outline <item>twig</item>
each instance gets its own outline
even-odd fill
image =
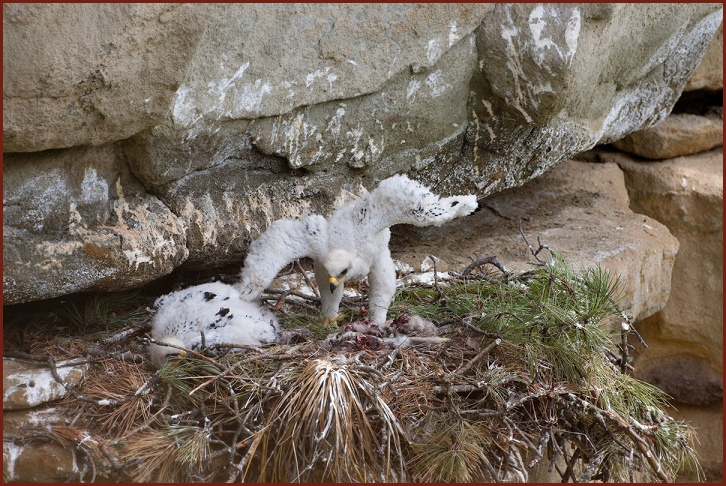
[[[488,257],[474,261],[469,265],[461,272],[460,276],[465,277],[475,269],[480,267],[486,264],[490,264],[496,267],[504,274],[510,273],[508,269],[497,261],[496,256]]]
[[[264,291],[265,294],[278,295],[282,294],[295,296],[309,301],[316,302],[320,302],[320,298],[318,297],[308,295],[296,290],[283,290],[270,288],[266,288]]]
[[[153,420],[159,415],[168,407],[171,397],[172,391],[172,387],[169,385],[166,395],[162,404],[159,410],[155,413],[143,424],[130,432],[119,438],[114,440],[109,444],[113,446],[146,429],[150,427]]]
[[[613,433],[607,425],[604,418],[601,413],[597,412],[594,414],[596,419],[608,434],[613,442],[620,446],[624,451],[632,450],[632,448],[627,446],[620,441]]]
[[[432,255],[428,255],[428,258],[430,258],[432,262],[433,268],[434,283],[434,287],[438,295],[438,299],[440,300],[443,296],[443,294],[440,289],[438,283],[438,274],[436,266],[436,261],[434,256]]]
[[[312,289],[318,299],[320,298],[319,290],[318,290],[317,286],[313,285],[311,281],[308,277],[305,271],[302,267],[299,261],[300,260],[295,260],[295,263],[297,267],[301,273],[308,287]]]
[[[500,483],[501,481],[498,474],[489,461],[483,453],[479,452],[479,456],[481,460],[491,477],[492,481],[497,482],[495,483]]]
[[[189,396],[192,396],[196,392],[204,387],[217,381],[227,375],[231,374],[237,366],[237,364],[229,367],[225,370],[218,374],[210,378],[206,381],[199,385],[189,392]]]
[[[501,338],[497,338],[479,353],[465,365],[462,366],[453,373],[456,375],[462,375],[470,369],[475,364],[485,356],[493,349],[497,346],[502,342]]]
[[[381,367],[381,368],[385,369],[393,364],[396,358],[400,353],[400,347],[396,345],[386,359],[386,360]]]
[[[554,450],[554,452],[550,464],[548,468],[548,472],[552,472],[553,468],[554,467],[562,478],[562,474],[559,469],[556,463],[560,455],[562,455],[562,450],[558,442],[559,438],[554,434],[550,434],[550,445]]]
[[[283,291],[285,292],[281,293],[277,299],[276,303],[271,307],[271,310],[275,311],[279,311],[283,306],[288,295],[289,295],[289,291]]]
[[[264,435],[264,428],[261,430],[255,431],[253,440],[245,455],[238,464],[233,464],[234,467],[227,482],[230,483],[234,482],[241,473],[243,477],[247,474],[245,470],[249,461],[256,450],[260,442]]]
[[[476,332],[484,335],[485,336],[495,338],[499,338],[498,334],[485,331],[470,323],[471,317],[468,318],[464,318],[461,322],[468,328]]]
[[[175,345],[170,343],[160,343],[152,338],[147,338],[150,343],[165,347],[169,347],[177,349],[184,351],[188,354],[211,364],[221,370],[225,369],[218,362],[202,354],[184,347]]]
[[[645,457],[651,468],[661,481],[668,482],[669,478],[665,473],[660,463],[651,450],[647,443],[634,431],[632,426],[616,413],[610,410],[604,410],[583,399],[578,397],[571,393],[567,395],[572,400],[576,401],[584,407],[598,412],[611,419],[620,429],[624,431],[637,446],[641,454]]]
[[[604,457],[602,454],[598,454],[586,465],[585,469],[581,475],[579,481],[582,482],[592,482],[593,478],[595,472],[603,462]],[[631,477],[631,482],[635,482],[632,479]]]
[[[621,352],[620,365],[621,371],[624,375],[627,371],[628,367],[628,359],[629,355],[628,348],[629,346],[627,337],[631,326],[626,322],[621,323],[621,341],[620,346]]]
[[[465,384],[460,385],[451,385],[435,386],[431,388],[431,391],[435,393],[442,393],[446,392],[459,393],[467,393],[478,390],[482,389],[482,387],[475,385]]]
[[[647,344],[637,330],[631,323],[630,326],[630,331],[635,334],[639,341],[643,347],[648,348]]]
[[[101,361],[107,358],[114,358],[123,361],[128,361],[136,363],[143,362],[145,358],[140,354],[131,352],[130,350],[109,351],[97,346],[86,348],[83,352],[84,355],[97,357],[100,359],[89,359],[87,362],[91,363]],[[73,356],[74,354],[56,345],[55,348],[60,350],[66,354]]]
[[[546,263],[538,257],[539,253],[544,249],[546,249],[551,252],[551,251],[547,245],[542,245],[538,236],[538,242],[539,246],[537,250],[534,249],[527,239],[524,233],[521,224],[520,220],[519,231],[525,242],[533,256],[537,260],[538,264],[536,265],[545,265]]]
[[[575,449],[574,453],[568,458],[566,453],[564,444],[562,444],[564,454],[565,462],[567,466],[562,479],[563,482],[567,482],[568,477],[572,479],[573,482],[577,482],[574,472],[574,467],[581,454],[581,450],[579,447]]]
[[[302,308],[317,312],[321,311],[318,307],[296,299],[286,297],[284,300],[285,303],[295,305]],[[280,311],[284,313],[284,310]]]
[[[635,482],[634,477],[633,466],[633,462],[634,450],[631,448],[627,457],[628,470],[629,478],[630,482],[633,483]]]
[[[544,449],[549,439],[550,435],[549,431],[545,431],[540,440],[537,447],[535,449],[535,455],[528,465],[528,468],[533,468],[542,458],[544,454]]]
[[[156,375],[148,380],[132,395],[118,399],[94,399],[86,396],[78,392],[61,377],[57,370],[57,366],[53,357],[49,355],[44,357],[41,357],[30,354],[17,352],[9,352],[5,354],[10,357],[16,356],[30,360],[39,364],[43,364],[47,365],[55,381],[62,385],[66,391],[78,400],[100,406],[110,406],[114,407],[138,398],[140,396],[148,393],[152,383],[158,379]]]
[[[459,413],[462,416],[466,415],[470,416],[479,417],[490,417],[495,416],[499,417],[502,416],[502,412],[493,410],[460,410]]]
[[[570,392],[566,388],[562,387],[557,387],[553,388],[542,389],[538,391],[530,393],[526,395],[520,397],[516,400],[512,401],[511,398],[506,404],[506,409],[510,410],[519,406],[530,400],[538,398],[549,395],[553,393],[557,395],[564,395]]]
[[[211,350],[220,349],[243,349],[256,352],[256,353],[263,354],[265,351],[261,348],[257,346],[251,345],[240,344],[228,343],[215,343],[209,345],[207,349]]]
[[[532,450],[538,450],[534,445],[529,439],[526,435],[514,421],[508,417],[504,417],[504,420],[508,425],[516,430],[523,439],[527,446]]]
[[[122,330],[116,334],[103,339],[98,342],[99,345],[106,346],[124,341],[129,338],[137,334],[149,331],[151,327],[150,323],[146,322],[146,323]]]

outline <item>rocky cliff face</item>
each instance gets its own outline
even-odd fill
[[[446,231],[397,227],[390,244],[395,257],[422,272],[434,253],[439,271],[468,263],[468,255],[495,256],[512,267],[524,267],[530,256],[518,233],[520,225],[577,264],[599,263],[622,276],[625,306],[650,347],[635,354],[636,375],[669,392],[678,406],[673,415],[698,427],[701,459],[709,481],[722,478],[722,396],[722,211],[723,199],[722,108],[698,103],[723,96],[721,5],[317,5],[94,5],[4,4],[4,304],[29,302],[85,290],[118,290],[142,285],[178,269],[240,262],[249,243],[274,219],[328,211],[360,190],[394,173],[405,172],[445,192],[473,191],[482,197],[482,211],[446,226]],[[49,379],[47,370],[6,360],[4,371],[4,430],[11,435],[32,426],[67,425],[71,420],[55,412],[54,404],[66,393]],[[30,446],[4,440],[4,480],[61,481],[79,474],[76,450],[51,443]],[[84,368],[71,368],[65,378],[69,383],[84,376]],[[529,476],[541,482],[548,479],[543,471]]]
[[[102,5],[4,4],[4,303],[33,301],[85,290],[118,290],[146,283],[182,265],[193,267],[241,261],[248,245],[273,219],[330,211],[343,197],[394,173],[405,173],[435,186],[439,193],[471,191],[483,196],[522,184],[576,153],[662,121],[671,110],[721,22],[721,4],[641,5],[610,4],[590,5],[451,4],[433,5],[232,5]]]

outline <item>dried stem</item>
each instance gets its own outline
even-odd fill
[[[438,283],[438,274],[436,266],[436,260],[434,256],[432,255],[428,255],[428,258],[431,259],[433,268],[434,283],[434,287],[438,295],[438,299],[440,299],[444,296],[440,289]]]
[[[612,410],[604,410],[572,394],[567,394],[571,400],[575,401],[585,408],[590,409],[610,419],[615,423],[617,427],[627,434],[631,440],[635,443],[638,449],[645,458],[658,478],[664,482],[668,482],[668,477],[665,473],[660,463],[648,445],[629,423]]]
[[[538,241],[539,247],[535,250],[529,242],[526,237],[524,233],[520,221],[519,231],[526,244],[534,258],[538,261],[537,265],[543,265],[546,263],[538,257],[540,252],[545,249],[550,251],[548,246],[542,244],[538,236]]]
[[[454,372],[455,375],[463,375],[467,372],[479,361],[485,356],[488,355],[490,351],[503,342],[500,338],[497,338],[479,353],[465,365],[461,367]]]
[[[485,264],[489,264],[494,266],[500,270],[504,274],[509,273],[509,270],[496,259],[496,256],[491,256],[474,261],[472,258],[472,263],[465,268],[461,273],[461,277],[468,276],[475,268],[479,268]]]
[[[319,291],[316,285],[313,285],[313,284],[307,275],[307,274],[300,264],[299,260],[296,260],[295,263],[297,267],[305,281],[308,287],[312,289],[315,294],[315,295],[319,300],[320,296]]]

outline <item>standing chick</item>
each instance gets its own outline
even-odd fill
[[[320,293],[323,313],[326,318],[332,318],[337,314],[343,294],[343,282],[368,278],[370,322],[381,327],[385,327],[387,311],[395,292],[395,267],[389,251],[390,226],[397,224],[411,224],[417,226],[437,226],[472,212],[478,207],[475,195],[464,195],[442,198],[434,194],[425,186],[403,175],[397,175],[382,181],[376,189],[336,210],[328,220],[319,215],[312,215],[300,220],[278,220],[272,223],[262,235],[252,243],[241,273],[241,281],[237,286],[244,300],[254,300],[271,283],[279,271],[296,258],[311,257],[314,261],[314,270]]]

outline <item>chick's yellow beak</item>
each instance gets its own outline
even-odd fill
[[[170,361],[172,365],[177,365],[181,363],[183,358],[186,356],[187,352],[184,350],[180,350],[180,352],[178,354],[178,358],[172,359]]]
[[[345,280],[345,276],[343,276],[339,278],[331,277],[329,279],[330,289],[331,293],[335,292],[336,288]]]

